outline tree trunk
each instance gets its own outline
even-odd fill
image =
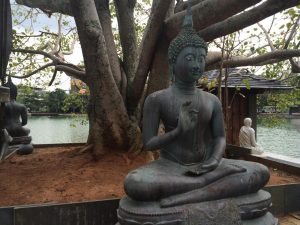
[[[147,89],[147,96],[152,93],[156,91],[164,89],[168,87],[170,83],[170,78],[168,66],[168,55],[167,57],[168,46],[167,41],[164,36],[161,41],[161,42],[157,45],[152,66],[150,72]]]
[[[82,48],[86,70],[87,78],[87,84],[90,90],[90,96],[88,110],[89,123],[90,127],[88,140],[88,144],[93,146],[93,151],[97,158],[108,151],[115,150],[128,150],[130,146],[135,142],[131,139],[139,138],[139,130],[136,123],[130,121],[127,112],[122,96],[114,78],[109,59],[108,51],[101,24],[100,23],[93,0],[88,0],[83,2],[79,0],[72,0],[71,4],[75,19],[76,24],[78,28],[79,37]]]
[[[122,151],[128,149],[130,144],[130,138],[127,131],[130,125],[129,120],[126,109],[123,103],[121,96],[117,97],[113,97],[111,92],[107,86],[106,82],[102,78],[97,80],[93,80],[88,83],[90,90],[90,96],[88,110],[89,123],[90,127],[88,140],[88,144],[93,144],[94,146],[93,150],[96,156],[99,156],[104,153],[113,149]]]

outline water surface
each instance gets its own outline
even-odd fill
[[[31,129],[31,134],[34,144],[42,144],[65,143],[82,143],[86,142],[88,134],[88,124],[84,117],[72,116],[60,116],[56,117],[38,116],[29,117],[29,119],[27,127]],[[292,157],[299,158],[300,160],[300,119],[295,119],[291,120],[280,120],[280,124],[272,127],[268,126],[258,119],[257,134],[257,141],[264,147],[265,151]],[[83,124],[82,121],[86,121]]]
[[[51,117],[45,116],[32,116],[28,118],[28,123],[27,127],[31,129],[31,134],[33,141],[31,141],[35,144],[43,144],[64,143],[82,143],[86,142],[88,134],[88,124],[84,117],[78,116],[55,116]]]
[[[300,119],[288,119],[282,121],[274,127],[269,127],[263,124],[258,124],[257,129],[257,142],[262,145],[265,151],[268,152],[279,154],[292,157],[299,158],[300,160]]]

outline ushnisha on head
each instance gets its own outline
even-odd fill
[[[193,26],[192,13],[190,5],[187,10],[187,13],[184,19],[181,32],[177,35],[177,37],[172,40],[169,46],[168,50],[168,54],[169,66],[171,67],[175,64],[177,57],[182,50],[186,47],[192,47],[201,48],[205,49],[206,55],[208,49],[207,44],[197,33],[194,29]]]
[[[244,125],[248,127],[251,127],[252,123],[252,119],[250,118],[245,118],[244,121]]]
[[[17,86],[12,82],[11,77],[8,77],[8,80],[6,84],[4,84],[4,86],[10,88],[10,99],[12,100],[16,100],[17,96]]]

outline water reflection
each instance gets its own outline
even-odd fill
[[[86,142],[88,134],[88,124],[86,123],[82,124],[84,117],[69,117],[61,116],[57,117],[35,116],[29,118],[28,126],[27,127],[31,129],[31,135],[33,138],[33,143],[36,144],[67,143],[82,143]],[[257,132],[257,137],[258,143],[264,147],[265,151],[293,157],[300,158],[300,119],[294,119],[290,120],[284,120],[285,122],[275,127],[268,127],[258,123]]]
[[[291,119],[291,123],[300,134],[300,119]]]
[[[81,143],[86,142],[88,134],[88,125],[85,120],[85,117],[71,116],[57,116],[53,117],[41,116],[33,116],[29,118],[27,127],[31,129],[30,135],[32,136],[34,144],[40,144],[63,143]]]
[[[257,129],[257,135],[258,143],[262,145],[266,152],[270,152],[297,158],[300,158],[300,119],[292,119],[290,120],[285,120],[286,122],[275,127],[271,127],[263,126],[263,124],[258,124]]]

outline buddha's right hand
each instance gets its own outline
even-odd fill
[[[192,108],[191,103],[191,101],[187,101],[182,104],[180,108],[178,123],[178,128],[180,131],[180,132],[184,133],[195,128],[197,124],[197,120],[199,111],[196,110]]]

